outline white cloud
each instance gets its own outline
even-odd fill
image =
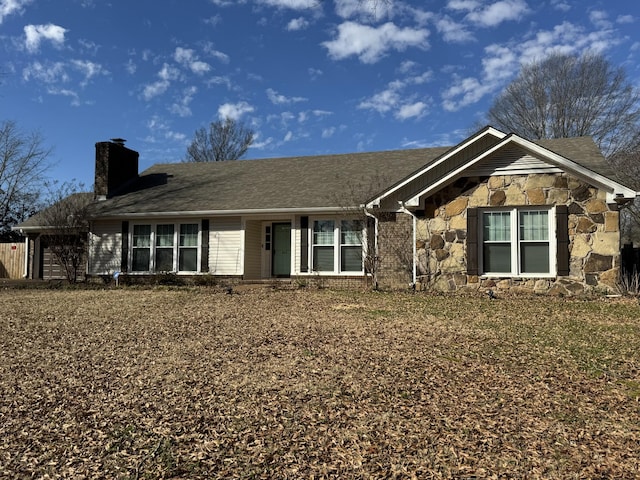
[[[403,105],[395,115],[397,119],[403,120],[414,117],[419,118],[426,114],[427,104],[423,102],[419,101],[414,103]]]
[[[567,12],[567,11],[571,10],[571,6],[564,0],[551,0],[551,5],[556,9],[563,12]]]
[[[213,16],[212,16],[203,20],[204,23],[208,25],[215,26],[221,22],[222,18],[220,15],[215,15]]]
[[[210,87],[214,85],[222,85],[226,86],[228,90],[232,90],[233,88],[233,84],[228,76],[215,76],[213,77],[207,78],[205,82],[208,87]]]
[[[181,98],[176,102],[172,104],[169,108],[170,112],[176,114],[181,117],[187,117],[192,115],[192,112],[189,106],[192,101],[194,96],[197,92],[197,87],[192,86],[183,90]]]
[[[279,105],[295,103],[307,101],[307,99],[303,97],[287,97],[283,95],[279,94],[273,89],[270,88],[266,90],[267,96],[271,102],[275,105]]]
[[[191,49],[187,49],[180,47],[176,47],[174,54],[174,60],[178,63],[183,64],[187,64],[193,60],[194,56],[194,51]]]
[[[254,107],[250,105],[244,101],[242,101],[234,104],[228,103],[221,105],[218,109],[218,114],[220,119],[230,118],[234,120],[238,120],[242,115],[246,113],[250,113],[254,111]]]
[[[320,7],[320,2],[317,0],[257,0],[263,4],[279,8],[286,8],[296,10],[300,10],[315,9]]]
[[[623,24],[630,24],[635,22],[635,18],[631,15],[619,15],[616,19],[616,23]]]
[[[164,63],[162,68],[158,73],[159,80],[151,84],[146,85],[143,90],[143,98],[148,101],[154,97],[165,93],[170,86],[171,82],[179,78],[179,71],[174,67]]]
[[[404,51],[407,47],[417,47],[426,50],[429,46],[428,41],[429,31],[425,29],[399,28],[391,22],[384,24],[376,28],[352,22],[345,22],[338,26],[338,34],[336,39],[322,43],[328,50],[330,57],[337,60],[343,59],[353,55],[358,56],[361,62],[370,64],[378,61],[390,50]]]
[[[193,61],[189,66],[192,72],[199,75],[203,75],[211,70],[211,66],[205,62],[199,61]]]
[[[288,142],[292,140],[293,138],[293,133],[290,131],[288,131],[283,139],[283,142]]]
[[[447,8],[454,10],[459,10],[472,11],[480,7],[480,2],[477,0],[450,0],[447,5]]]
[[[322,130],[321,138],[330,138],[335,134],[336,128],[334,127],[330,127]]]
[[[143,91],[143,96],[145,100],[149,100],[156,96],[163,94],[170,87],[170,83],[166,81],[161,80],[155,82],[151,84],[145,85]]]
[[[174,53],[174,60],[186,68],[188,68],[194,73],[200,75],[204,74],[211,70],[211,66],[208,64],[197,59],[199,58],[195,55],[194,50],[177,47]]]
[[[611,27],[613,24],[609,21],[607,12],[600,10],[592,10],[589,14],[589,19],[596,27],[605,29]]]
[[[316,80],[318,78],[323,75],[323,71],[319,69],[313,68],[308,68],[308,70],[307,70],[309,75],[312,80]]]
[[[90,61],[82,60],[71,60],[71,65],[77,70],[84,74],[84,79],[81,85],[84,86],[94,77],[98,75],[105,75],[109,73],[99,64],[94,63]]]
[[[304,18],[301,17],[290,20],[286,27],[288,31],[296,31],[305,29],[309,26],[309,22]]]
[[[472,33],[468,31],[464,25],[454,21],[447,15],[436,20],[436,27],[438,31],[442,36],[444,41],[450,43],[463,43],[473,41],[474,37]]]
[[[538,32],[528,40],[518,43],[502,45],[493,44],[486,47],[484,51],[485,55],[482,60],[482,73],[477,77],[468,77],[454,76],[451,86],[444,91],[442,95],[444,109],[448,111],[454,111],[477,102],[484,97],[497,91],[516,75],[522,65],[541,60],[553,52],[569,54],[579,54],[586,51],[601,52],[621,42],[620,38],[615,38],[610,30],[606,29],[588,32],[582,27],[565,22],[549,30],[543,30]]]
[[[22,77],[26,81],[32,79],[40,81],[44,83],[50,84],[69,81],[69,77],[65,69],[65,65],[61,62],[43,64],[39,62],[34,62],[23,69]]]
[[[238,4],[242,4],[246,3],[246,0],[210,0],[211,3],[217,6],[221,6],[223,7],[236,5]]]
[[[28,25],[24,27],[25,37],[26,35],[25,47],[29,52],[33,53],[38,51],[42,40],[49,40],[54,46],[59,47],[63,45],[65,40],[65,34],[68,30],[62,27],[52,24],[48,24],[46,25]]]
[[[450,0],[447,5],[448,9],[461,12],[467,12],[466,19],[475,24],[482,27],[494,27],[505,21],[518,20],[530,11],[525,0],[504,0],[494,1],[487,5],[477,0]],[[445,24],[441,28],[446,28],[449,26]]]
[[[126,65],[125,63],[125,68],[128,73],[132,75],[136,73],[137,69],[137,65],[134,63],[132,59],[129,59],[127,63]]]
[[[74,91],[69,89],[65,89],[54,87],[50,87],[47,89],[47,93],[52,95],[56,95],[68,97],[71,99],[71,106],[80,106],[80,99],[78,94]]]
[[[506,21],[519,20],[530,11],[525,0],[500,0],[485,7],[472,10],[466,17],[468,20],[482,27],[494,27]]]
[[[15,13],[21,13],[26,5],[30,4],[34,0],[0,0],[0,24],[2,24],[5,17]]]
[[[254,141],[249,148],[254,149],[264,149],[272,144],[273,144],[274,140],[273,137],[269,137],[264,140],[261,140],[261,136],[260,132],[257,132],[255,136]]]
[[[205,53],[223,63],[229,63],[230,60],[228,55],[222,52],[215,49],[212,44],[207,44],[205,47]]]
[[[401,97],[395,88],[389,88],[381,92],[377,93],[368,99],[361,102],[357,108],[374,110],[380,113],[385,113],[397,107],[401,100]]]
[[[374,20],[387,17],[391,17],[392,14],[393,2],[379,1],[374,2],[358,0],[335,0],[335,11],[337,15],[344,19],[357,18],[364,20],[368,18]]]
[[[427,105],[425,102],[413,100],[414,95],[408,95],[403,92],[410,86],[422,85],[432,79],[432,72],[428,71],[423,74],[405,78],[401,80],[396,80],[389,83],[386,89],[375,94],[371,97],[362,101],[358,106],[359,109],[373,110],[381,114],[392,112],[396,118],[403,119],[415,116],[421,116]]]
[[[399,72],[404,74],[408,73],[416,68],[417,68],[418,64],[414,61],[408,60],[403,60],[398,69]]]

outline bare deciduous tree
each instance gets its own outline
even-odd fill
[[[502,130],[513,132],[530,139],[557,138],[584,136],[592,136],[605,156],[609,158],[619,152],[637,145],[640,138],[640,96],[638,90],[628,82],[624,69],[613,67],[602,55],[589,53],[578,56],[555,53],[541,61],[525,65],[516,79],[494,101],[488,113],[489,123]]]
[[[10,235],[10,227],[25,220],[37,210],[40,198],[40,192],[43,181],[43,175],[49,166],[47,160],[52,150],[43,146],[43,139],[38,132],[26,133],[20,130],[15,122],[3,120],[0,124],[0,237]]]
[[[190,162],[211,162],[232,160],[236,160],[242,157],[253,142],[254,138],[254,132],[235,120],[227,117],[224,121],[221,120],[210,123],[208,130],[203,127],[196,130],[193,141],[187,150],[185,161]]]
[[[42,223],[46,230],[43,234],[45,242],[58,263],[63,267],[67,280],[71,283],[76,283],[79,279],[79,274],[86,259],[87,249],[87,236],[89,229],[89,207],[93,200],[93,194],[83,191],[83,185],[72,182],[67,182],[60,184],[55,182],[48,185],[49,193],[49,206],[39,213]]]

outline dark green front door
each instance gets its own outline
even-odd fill
[[[273,233],[272,258],[272,276],[277,277],[289,277],[291,270],[291,223],[275,223],[272,225]]]

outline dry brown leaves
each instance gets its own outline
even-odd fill
[[[566,301],[542,298],[498,299],[319,291],[250,291],[231,296],[206,290],[119,290],[99,291],[1,291],[0,300],[0,478],[634,478],[640,476],[640,309],[636,303],[618,300]]]

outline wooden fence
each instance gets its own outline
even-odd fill
[[[18,279],[23,278],[25,258],[25,245],[22,241],[15,243],[0,243],[0,278]]]

